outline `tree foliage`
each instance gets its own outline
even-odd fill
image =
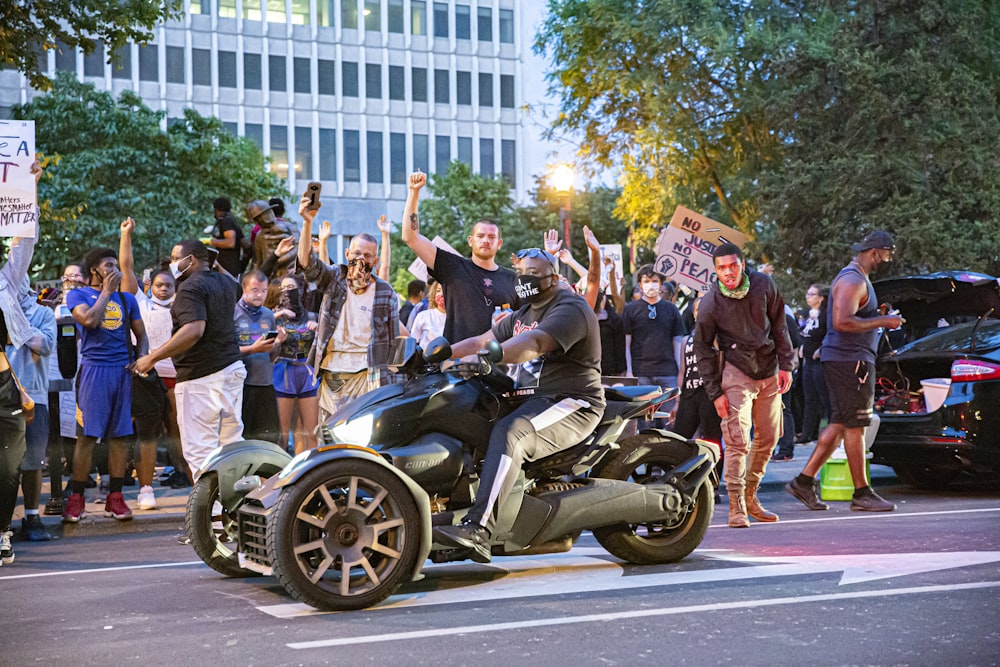
[[[281,181],[265,170],[264,157],[251,140],[231,136],[216,118],[206,118],[188,108],[182,121],[162,130],[164,112],[150,110],[134,92],[124,90],[116,101],[111,94],[76,80],[71,74],[59,73],[52,92],[12,109],[14,118],[35,120],[37,150],[44,155],[45,172],[37,190],[41,215],[41,239],[35,254],[36,269],[44,279],[57,276],[63,264],[80,258],[88,248],[101,245],[117,248],[120,222],[129,215],[138,223],[134,239],[137,266],[152,266],[168,255],[173,244],[180,239],[202,236],[204,227],[213,224],[212,203],[219,195],[230,197],[237,212],[243,202],[273,196],[289,196]]]
[[[0,4],[0,63],[6,69],[14,69],[26,75],[33,87],[48,91],[52,82],[43,74],[45,53],[61,43],[72,49],[79,48],[89,55],[102,43],[106,53],[111,54],[133,42],[147,42],[153,39],[152,28],[158,24],[181,15],[182,0],[6,0]]]

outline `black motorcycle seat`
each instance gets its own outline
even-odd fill
[[[605,387],[604,390],[606,400],[611,401],[618,401],[633,402],[643,400],[648,400],[653,398],[662,392],[660,386],[638,385],[636,386],[627,386]]]

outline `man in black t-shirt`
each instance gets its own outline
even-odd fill
[[[211,244],[218,252],[217,263],[236,278],[242,271],[243,267],[241,259],[244,234],[240,225],[231,212],[231,201],[225,197],[218,197],[214,203],[214,215],[216,222],[211,235]]]
[[[477,562],[489,562],[491,557],[491,538],[499,511],[511,493],[524,461],[533,461],[574,446],[583,440],[599,423],[605,405],[600,373],[600,340],[596,315],[584,299],[570,291],[560,288],[553,255],[538,249],[529,249],[518,253],[516,292],[525,304],[510,316],[500,320],[486,333],[456,343],[451,350],[458,357],[473,355],[491,340],[499,341],[504,352],[502,362],[510,365],[516,382],[514,393],[527,398],[510,413],[498,421],[492,430],[474,504],[460,525],[440,527],[434,530],[435,541],[471,551],[470,557]]]
[[[490,331],[496,309],[505,306],[516,307],[518,303],[514,288],[515,276],[514,272],[497,264],[495,258],[503,243],[499,226],[489,219],[482,219],[474,224],[468,240],[472,253],[471,260],[440,249],[419,232],[419,222],[417,214],[419,191],[426,183],[426,175],[418,171],[410,176],[409,189],[402,222],[402,239],[428,267],[431,277],[440,282],[446,295],[445,303],[446,313],[444,336],[450,341],[459,341]]]
[[[140,358],[136,363],[136,372],[148,373],[160,359],[172,358],[177,373],[175,390],[178,422],[183,453],[196,480],[209,453],[217,447],[241,440],[243,432],[242,414],[243,386],[247,371],[241,359],[233,316],[237,299],[232,279],[209,269],[209,250],[197,240],[189,239],[176,244],[171,251],[170,270],[179,284],[172,308],[173,332],[171,338],[154,352]]]

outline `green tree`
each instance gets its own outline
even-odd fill
[[[173,244],[180,239],[203,236],[203,229],[212,223],[212,203],[220,194],[231,198],[236,207],[252,199],[289,195],[279,179],[265,170],[264,157],[251,140],[231,136],[217,119],[204,117],[188,108],[182,121],[163,131],[164,112],[150,110],[134,92],[124,90],[116,101],[109,93],[97,91],[93,85],[79,82],[71,74],[59,73],[52,92],[12,109],[14,118],[35,120],[37,150],[44,155],[45,170],[38,193],[41,216],[41,239],[35,254],[36,269],[44,279],[55,277],[67,261],[79,259],[88,248],[101,245],[117,248],[120,221],[130,215],[138,222],[134,240],[137,266],[153,266],[168,254]]]
[[[996,275],[1000,272],[1000,164],[996,144],[1000,131],[1000,2],[976,0],[888,0],[829,3],[816,1],[797,3],[802,19],[775,49],[783,54],[775,68],[777,78],[760,102],[767,105],[773,125],[783,138],[783,159],[768,166],[761,180],[762,219],[773,221],[773,230],[760,240],[780,265],[792,269],[799,286],[815,280],[829,281],[850,257],[849,245],[871,229],[887,229],[897,237],[896,272],[921,272],[952,268],[976,269]]]
[[[26,75],[33,87],[48,91],[52,82],[43,74],[45,52],[57,48],[57,41],[71,48],[79,48],[89,55],[101,44],[107,54],[111,54],[133,42],[147,42],[153,39],[152,28],[165,21],[182,16],[182,0],[36,0],[28,1],[8,0],[0,4],[0,63],[4,69],[14,69]]]

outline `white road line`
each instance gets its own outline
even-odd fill
[[[303,642],[287,643],[288,647],[296,650],[429,638],[458,635],[585,623],[615,621],[673,615],[778,606],[782,605],[920,594],[940,593],[1000,587],[1000,581],[989,581],[961,584],[943,585],[815,595],[757,600],[727,602],[688,606],[544,619],[534,619],[525,621],[435,629]]]
[[[128,570],[145,569],[188,566],[195,565],[204,565],[200,559],[199,561],[194,561],[175,563],[158,563],[141,565],[123,566],[77,570],[58,571],[7,576],[0,576],[0,582],[9,580],[72,575],[105,572],[112,572]]]
[[[928,511],[922,512],[882,512],[878,513],[864,512],[853,512],[849,515],[824,516],[806,519],[783,519],[774,523],[755,522],[754,526],[766,525],[777,526],[791,524],[874,519],[880,519],[918,517],[973,513],[983,513],[1000,512],[1000,507],[996,508],[975,508],[955,510]],[[727,523],[710,524],[709,528],[721,528],[728,527]]]

